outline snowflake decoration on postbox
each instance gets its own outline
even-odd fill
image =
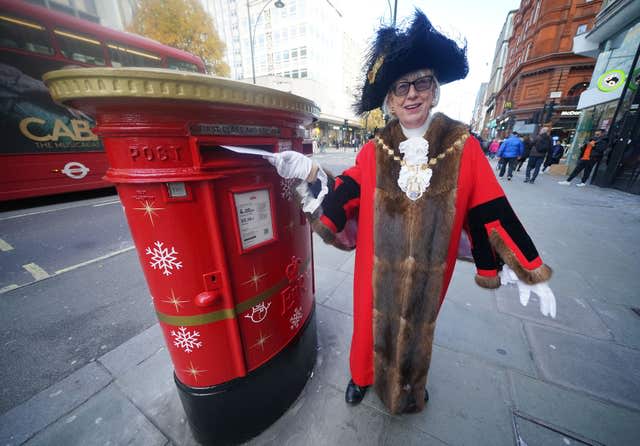
[[[182,268],[182,262],[177,260],[176,254],[178,253],[173,246],[170,250],[167,248],[163,248],[164,243],[159,241],[154,242],[155,248],[147,247],[145,253],[152,256],[151,259],[150,264],[153,269],[162,269],[165,276],[171,275],[173,269],[178,270]]]
[[[290,321],[290,329],[292,330],[297,329],[303,317],[303,315],[302,306],[298,306],[295,310],[289,321]]]
[[[194,348],[198,348],[202,347],[203,343],[199,339],[200,333],[194,330],[193,332],[187,331],[186,327],[179,327],[179,331],[172,330],[170,335],[174,337],[174,342],[173,342],[176,347],[181,348],[187,353],[191,353]]]

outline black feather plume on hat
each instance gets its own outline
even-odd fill
[[[413,21],[406,30],[388,26],[380,28],[375,39],[366,54],[365,67],[360,98],[354,105],[356,113],[361,114],[382,106],[384,99],[393,83],[403,75],[421,69],[432,69],[440,84],[444,84],[464,78],[468,73],[468,64],[466,54],[466,43],[461,47],[453,40],[445,36],[434,28],[431,23],[422,11],[416,9]]]

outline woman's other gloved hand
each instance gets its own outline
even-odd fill
[[[544,316],[548,316],[552,318],[556,318],[556,300],[553,292],[546,281],[533,285],[529,285],[519,280],[514,271],[505,264],[501,273],[501,282],[504,284],[510,284],[515,283],[518,287],[520,302],[523,306],[527,306],[532,293],[538,295],[540,304],[540,311]]]

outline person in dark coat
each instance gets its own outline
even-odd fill
[[[531,139],[529,135],[526,135],[523,139],[524,148],[524,152],[522,156],[518,159],[516,170],[517,171],[519,172],[522,166],[529,156],[531,150],[532,144],[532,143]]]
[[[549,127],[542,127],[538,136],[534,141],[530,154],[526,170],[524,183],[528,183],[533,184],[539,173],[544,158],[551,148],[551,139],[549,135]],[[533,170],[533,175],[530,174]]]
[[[542,170],[543,174],[549,166],[554,164],[558,164],[560,160],[564,154],[564,149],[562,145],[559,141],[558,137],[553,137],[553,145],[550,152],[546,156]]]
[[[588,180],[594,165],[601,160],[608,145],[608,137],[604,135],[602,131],[598,130],[592,138],[581,148],[580,157],[576,166],[566,181],[560,181],[559,184],[564,185],[570,185],[572,180],[582,171],[583,173],[581,183],[577,184],[578,187],[582,187],[586,186]]]

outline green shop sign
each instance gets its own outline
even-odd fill
[[[608,71],[604,73],[598,78],[597,85],[598,89],[604,92],[611,92],[623,85],[626,79],[626,74],[623,70],[614,69]]]

